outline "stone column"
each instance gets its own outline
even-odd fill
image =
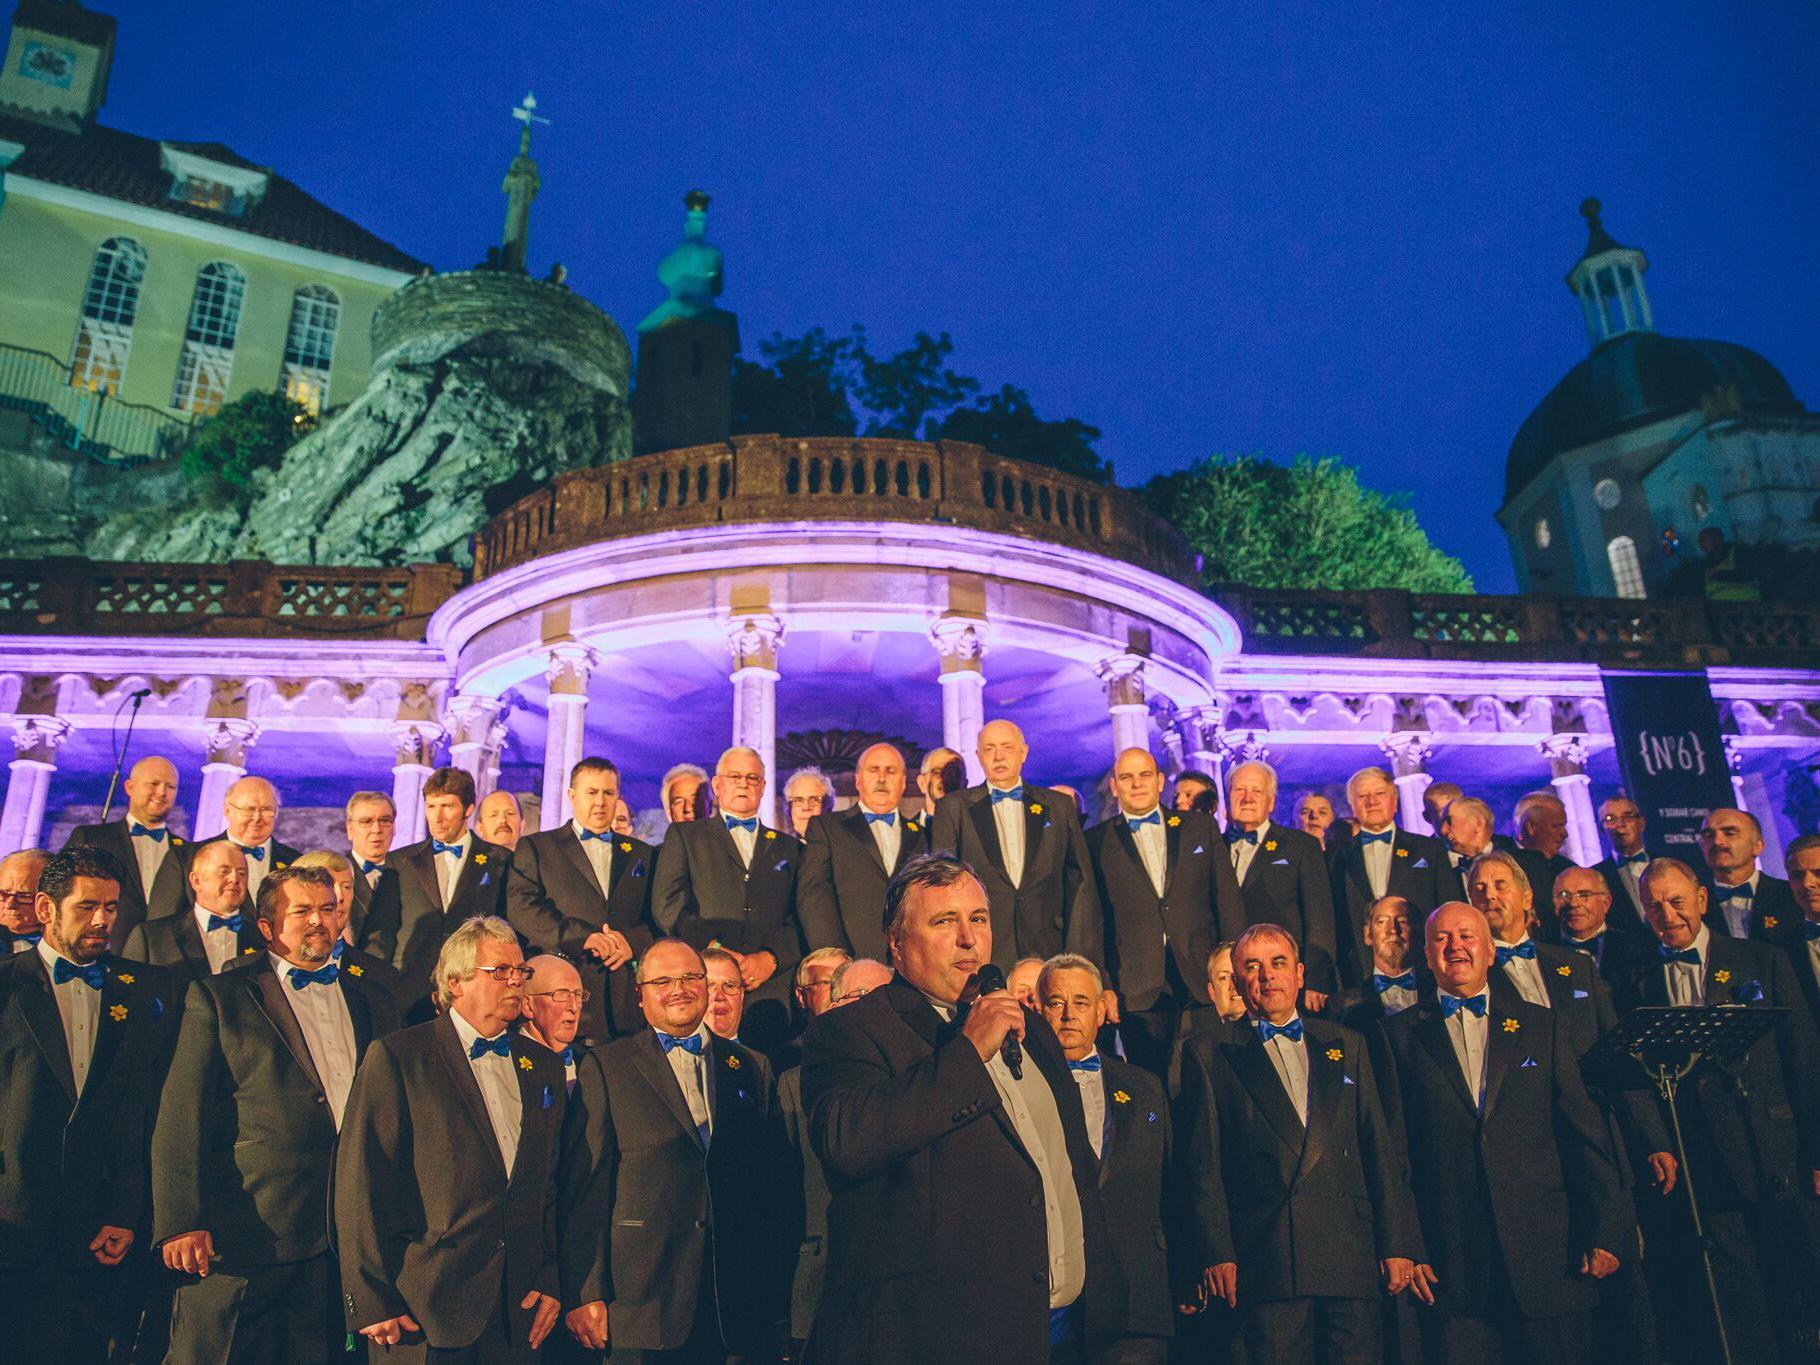
[[[970,785],[985,781],[977,753],[979,732],[984,723],[983,708],[984,677],[982,663],[986,649],[984,620],[957,616],[943,616],[931,626],[930,637],[940,655],[940,682],[943,704],[943,744],[962,756]]]
[[[1178,727],[1181,739],[1183,769],[1202,772],[1214,781],[1216,795],[1216,817],[1223,827],[1225,798],[1223,763],[1219,734],[1226,707],[1226,699],[1218,696],[1214,705],[1192,709],[1185,713]]]
[[[1432,752],[1427,731],[1403,731],[1394,733],[1381,741],[1379,747],[1391,765],[1393,780],[1399,791],[1399,811],[1403,828],[1415,833],[1434,834],[1423,803],[1423,795],[1433,779],[1426,773],[1426,763]]]
[[[1730,781],[1733,791],[1736,808],[1756,816],[1762,822],[1763,816],[1751,810],[1747,803],[1746,782],[1742,770],[1742,755],[1733,738],[1729,736],[1721,736]]]
[[[33,715],[13,718],[16,757],[10,764],[10,776],[3,809],[0,809],[0,854],[40,847],[44,814],[51,777],[57,769],[56,754],[72,729],[66,721],[49,715]]]
[[[195,821],[192,831],[192,842],[199,842],[222,832],[226,827],[224,803],[227,790],[247,772],[247,750],[258,740],[259,728],[254,722],[233,718],[216,718],[205,721],[205,759]]]
[[[1149,660],[1140,655],[1124,653],[1102,661],[1095,669],[1105,688],[1112,725],[1112,742],[1114,759],[1127,748],[1149,749],[1149,714],[1143,674]]]
[[[584,756],[587,690],[592,671],[601,663],[597,651],[578,642],[570,641],[550,646],[546,672],[549,688],[540,817],[540,829],[555,829],[570,820],[572,812],[567,793],[570,770]]]
[[[450,699],[445,707],[445,720],[450,742],[449,763],[468,772],[475,782],[477,803],[490,794],[496,784],[500,757],[506,737],[506,729],[501,720],[503,705],[500,699],[462,693]]]
[[[1557,734],[1538,743],[1538,751],[1549,761],[1552,787],[1565,806],[1568,826],[1567,854],[1576,864],[1589,867],[1598,863],[1602,858],[1599,823],[1590,796],[1590,775],[1585,771],[1588,754],[1584,736],[1577,734]],[[1545,893],[1538,888],[1538,898]]]
[[[392,796],[396,812],[394,848],[421,841],[426,835],[423,788],[434,767],[434,749],[445,733],[441,726],[431,722],[413,721],[393,726],[394,755]]]
[[[776,808],[778,777],[775,769],[777,653],[784,643],[785,627],[779,618],[766,612],[733,618],[726,631],[733,664],[729,677],[733,685],[732,746],[742,746],[758,752],[765,771],[765,787],[760,806],[760,818],[772,825],[779,824]]]

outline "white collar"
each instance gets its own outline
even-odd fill
[[[448,1016],[457,1033],[463,1052],[469,1053],[475,1041],[481,1037],[476,1028],[457,1010],[451,1006],[447,1011]],[[499,1033],[485,1040],[491,1043],[508,1030],[502,1029]]]
[[[602,836],[596,836],[582,826],[578,819],[572,818],[570,824],[573,832],[578,841],[583,843],[584,850],[588,841],[597,841],[609,846],[618,836],[610,828],[603,832]],[[585,832],[589,835],[589,840],[584,841],[582,837]]]
[[[60,959],[68,963],[73,967],[78,967],[82,965],[69,958],[51,946],[47,936],[41,936],[36,947],[48,975],[56,961]]]

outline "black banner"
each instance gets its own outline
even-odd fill
[[[1600,670],[1625,788],[1647,819],[1646,844],[1652,855],[1676,857],[1702,868],[1696,834],[1710,809],[1736,804],[1717,714],[1706,672],[1636,672]]]

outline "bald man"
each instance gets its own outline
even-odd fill
[[[555,954],[540,954],[529,959],[526,964],[533,974],[524,986],[525,1034],[558,1055],[563,1064],[569,1089],[573,1093],[578,1059],[587,1047],[577,1038],[581,1028],[584,984],[576,966],[565,957]]]
[[[974,869],[987,892],[991,909],[994,961],[1007,971],[1021,956],[1047,958],[1067,949],[1097,962],[1104,961],[1104,932],[1087,848],[1075,802],[1064,794],[1025,782],[1023,772],[1029,749],[1020,728],[1002,718],[985,724],[978,735],[978,754],[986,782],[947,794],[939,801],[931,827],[930,847],[951,850]]]
[[[187,867],[190,845],[165,823],[175,804],[179,787],[178,771],[168,758],[152,755],[136,761],[122,786],[127,798],[127,812],[118,820],[75,827],[64,847],[96,847],[108,853],[125,874],[120,885],[120,902],[110,949],[119,953],[132,929],[148,918],[171,918],[188,908]]]
[[[906,763],[900,751],[888,743],[878,743],[861,753],[855,769],[856,803],[843,812],[825,812],[809,821],[797,891],[798,910],[808,949],[841,948],[850,955],[880,959],[885,955],[881,915],[887,881],[901,866],[928,848],[928,821],[902,813],[907,783]]]
[[[476,810],[473,827],[482,839],[509,850],[515,850],[523,832],[523,814],[517,798],[512,793],[496,789],[481,800]]]
[[[149,918],[129,933],[125,956],[160,966],[186,968],[191,980],[202,980],[219,972],[241,958],[257,954],[267,946],[253,911],[246,908],[247,860],[230,840],[210,840],[194,846],[188,861],[190,905],[176,916]]]
[[[224,798],[225,830],[202,844],[227,841],[240,850],[247,862],[247,871],[244,913],[250,924],[259,888],[269,872],[287,867],[300,855],[300,851],[275,839],[275,827],[282,802],[273,784],[261,777],[248,775],[231,784]]]

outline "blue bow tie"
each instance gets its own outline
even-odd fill
[[[584,843],[590,840],[598,840],[604,842],[610,842],[613,837],[613,831],[610,829],[598,832],[582,829],[579,834],[580,841]]]
[[[883,823],[888,827],[895,827],[897,816],[895,811],[880,813],[865,811],[864,820],[868,826],[879,823]]]
[[[432,852],[433,856],[446,853],[455,856],[459,859],[463,854],[463,847],[461,843],[445,843],[432,838]]]
[[[1379,842],[1388,844],[1392,842],[1394,834],[1394,829],[1387,829],[1377,833],[1369,833],[1361,832],[1356,835],[1356,840],[1361,846]]]
[[[1620,867],[1635,865],[1647,865],[1650,859],[1647,849],[1633,854],[1620,857],[1616,860]]]
[[[146,837],[158,842],[163,842],[169,831],[164,827],[151,828],[135,822],[130,824],[129,831],[131,837]]]
[[[559,1054],[561,1062],[565,1068],[572,1066],[574,1061],[573,1046],[564,1046]]]
[[[335,941],[331,951],[331,957],[335,962],[340,962],[348,945],[345,940],[338,937]]]
[[[332,960],[314,972],[295,967],[290,968],[288,974],[289,982],[294,989],[300,990],[312,984],[323,985],[333,985],[336,981],[339,970],[338,961]]]
[[[213,932],[223,929],[229,929],[237,935],[241,933],[244,921],[241,912],[235,912],[225,917],[210,913],[206,921],[205,932]]]
[[[59,985],[75,980],[80,980],[93,989],[100,991],[105,979],[105,966],[100,960],[79,966],[59,956],[53,960],[53,983]]]
[[[1666,944],[1658,943],[1658,952],[1661,959],[1666,963],[1673,963],[1678,962],[1696,966],[1700,966],[1700,956],[1696,948],[1690,947],[1685,949],[1677,950]]]
[[[1304,1023],[1299,1017],[1279,1026],[1273,1024],[1267,1020],[1256,1020],[1256,1027],[1261,1042],[1268,1042],[1274,1037],[1281,1035],[1294,1042],[1302,1041],[1304,1034]]]
[[[745,818],[739,818],[731,816],[724,816],[723,818],[729,831],[736,829],[742,829],[749,832],[756,832],[758,824],[757,817]]]
[[[1392,988],[1414,991],[1416,984],[1416,977],[1413,969],[1396,976],[1390,976],[1380,973],[1374,973],[1372,977],[1373,989],[1380,994]]]
[[[235,844],[234,846],[240,850],[245,857],[263,861],[266,855],[266,850],[264,845],[253,847],[248,847]]]
[[[1226,833],[1226,838],[1229,844],[1234,843],[1247,843],[1256,845],[1258,836],[1256,830],[1239,830],[1232,826],[1228,826]]]
[[[1718,899],[1723,900],[1743,899],[1748,900],[1754,897],[1754,889],[1748,881],[1736,886],[1718,889]]]
[[[1806,939],[1810,942],[1820,939],[1820,922],[1809,919],[1804,921],[1803,926]]]
[[[699,1034],[692,1034],[686,1037],[678,1037],[665,1033],[659,1033],[658,1037],[663,1050],[666,1055],[678,1047],[696,1056],[700,1056],[703,1051],[703,1041]]]
[[[1535,961],[1537,954],[1533,940],[1526,940],[1519,945],[1496,945],[1494,952],[1496,966],[1506,965],[1513,957]]]
[[[360,870],[363,875],[369,875],[375,871],[382,870],[384,866],[383,862],[363,860],[360,864]]]
[[[476,1038],[470,1046],[468,1056],[472,1059],[478,1059],[488,1053],[493,1053],[503,1057],[510,1057],[510,1034],[502,1031],[495,1039]]]
[[[1071,1072],[1084,1072],[1099,1073],[1102,1069],[1101,1059],[1097,1053],[1079,1060],[1071,1060],[1067,1064]]]
[[[1160,810],[1154,810],[1147,815],[1139,817],[1126,817],[1129,828],[1134,832],[1147,825],[1161,825],[1162,821]]]
[[[1566,946],[1588,953],[1596,957],[1600,956],[1606,936],[1605,931],[1584,940],[1576,940],[1564,936],[1563,941]]]
[[[15,932],[12,936],[15,941],[26,943],[32,946],[36,947],[42,939],[42,930],[32,932]]]
[[[1483,994],[1468,998],[1443,993],[1438,996],[1443,1019],[1450,1019],[1463,1008],[1481,1019],[1485,1016],[1487,1008],[1487,997]]]
[[[994,788],[990,790],[990,799],[993,804],[1008,800],[1018,802],[1022,802],[1024,795],[1024,788],[1020,785],[1010,789],[1002,790]]]

